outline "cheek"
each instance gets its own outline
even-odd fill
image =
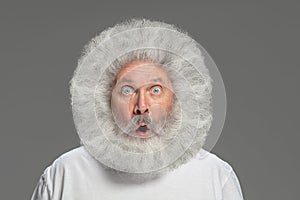
[[[164,109],[167,115],[169,114],[173,106],[173,102],[174,102],[173,98],[173,94],[170,90],[169,92],[167,92],[164,96],[161,101],[161,105]]]
[[[167,114],[166,110],[162,104],[154,104],[151,106],[151,110],[152,116],[154,119],[159,119],[164,118],[165,115],[166,117],[166,112]]]
[[[129,109],[130,107],[130,105],[128,101],[124,99],[119,98],[115,96],[112,96],[111,104],[111,108],[114,116],[118,116],[119,117],[125,121],[128,121],[131,117],[131,113]]]
[[[157,120],[162,121],[160,120],[165,120],[170,113],[170,111],[172,107],[172,102],[171,98],[162,98],[161,101],[153,103],[151,107],[151,109],[152,117]]]

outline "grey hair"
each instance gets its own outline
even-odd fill
[[[108,167],[121,172],[143,177],[152,177],[174,169],[185,163],[196,155],[203,146],[212,122],[212,113],[211,102],[212,82],[198,43],[185,33],[172,25],[161,22],[144,19],[132,19],[106,29],[97,36],[86,46],[70,83],[71,103],[75,125],[82,143],[92,156]],[[175,115],[169,122],[165,131],[171,134],[166,139],[168,146],[161,150],[153,151],[151,144],[156,144],[158,141],[143,141],[142,149],[134,148],[134,152],[127,150],[142,143],[132,144],[125,138],[117,134],[118,130],[113,118],[110,106],[110,95],[115,77],[123,66],[132,61],[145,61],[159,64],[165,69],[171,80],[176,98],[174,103],[175,108],[172,114]]]

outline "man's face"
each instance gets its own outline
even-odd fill
[[[152,63],[134,61],[127,64],[122,68],[117,76],[116,81],[111,96],[111,106],[114,118],[118,126],[126,133],[134,137],[147,138],[159,133],[168,117],[173,106],[173,95],[171,82],[166,72],[159,65]]]

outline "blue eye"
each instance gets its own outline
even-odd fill
[[[124,86],[122,89],[122,93],[126,95],[132,94],[133,92],[133,88],[132,88],[128,86]]]
[[[156,87],[153,88],[152,91],[153,94],[159,94],[161,92],[161,88],[156,86]]]

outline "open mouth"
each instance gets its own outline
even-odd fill
[[[148,130],[147,125],[142,125],[144,126],[140,126],[138,129],[138,131],[144,132],[144,133]]]
[[[140,125],[136,130],[136,133],[138,137],[140,137],[145,138],[149,136],[150,130],[147,126],[148,125],[142,124],[144,125]]]

